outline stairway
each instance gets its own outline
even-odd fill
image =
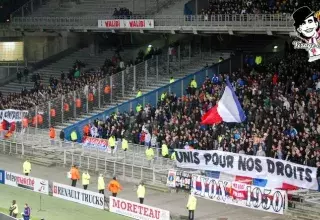
[[[113,56],[114,52],[110,50],[105,51],[97,56],[90,56],[89,48],[81,49],[66,57],[41,69],[40,69],[35,72],[40,74],[43,85],[45,86],[49,85],[49,80],[50,76],[60,79],[61,71],[64,71],[66,75],[69,70],[73,65],[76,60],[79,60],[88,64],[85,68],[96,68],[102,66],[106,58],[110,58]],[[20,93],[25,86],[28,90],[34,88],[34,83],[30,81],[31,76],[29,76],[29,82],[25,82],[23,78],[21,84],[16,80],[5,85],[0,88],[0,90],[5,97],[10,93]],[[126,50],[126,54],[130,54],[131,50]],[[125,54],[123,59],[126,59]],[[124,55],[121,53],[122,57]]]
[[[218,60],[221,56],[226,59],[229,57],[229,53],[224,53],[218,52],[204,58],[201,58],[199,55],[194,57],[193,56],[190,62],[189,59],[182,59],[182,63],[181,66],[184,67],[180,73],[179,68],[179,63],[177,62],[170,64],[170,70],[173,74],[164,74],[157,80],[155,75],[148,77],[148,83],[145,87],[144,80],[144,76],[137,76],[136,82],[138,83],[137,88],[140,88],[143,94],[147,93],[151,91],[159,88],[168,84],[171,76],[173,76],[176,80],[184,77],[190,74],[192,74],[203,68],[207,63]],[[72,125],[76,123],[103,112],[109,109],[117,106],[117,105],[135,98],[136,94],[135,92],[132,92],[132,88],[133,82],[126,87],[125,96],[117,94],[112,103],[109,103],[101,108],[95,108],[88,113],[84,113],[79,115],[75,118],[70,119],[66,122],[62,123],[56,123],[55,127],[58,131],[64,128]],[[164,66],[159,66],[159,71]],[[166,65],[165,63],[161,65]]]

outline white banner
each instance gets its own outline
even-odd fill
[[[98,20],[98,28],[111,29],[153,29],[154,27],[154,20],[152,19],[116,19],[112,20]]]
[[[53,182],[53,196],[59,198],[89,206],[100,209],[104,209],[104,196],[105,195],[94,192],[77,188],[75,187],[70,186]]]
[[[170,215],[169,211],[153,207],[122,199],[115,197],[110,196],[110,198],[109,211],[115,213],[122,215],[127,216],[134,219],[145,220],[170,220]]]
[[[217,202],[224,203],[257,210],[280,214],[283,214],[286,203],[287,196],[285,191],[279,190],[270,189],[251,185],[247,185],[243,183],[226,181],[221,180],[202,176],[198,175],[193,175],[192,184],[192,191],[196,196]]]
[[[283,160],[265,157],[252,156],[221,151],[184,150],[176,149],[176,162],[178,167],[202,170],[208,170],[224,172],[230,174],[250,177],[255,178],[268,179],[268,181],[273,181],[274,185],[272,188],[282,188],[282,184],[290,184],[298,187],[317,190],[318,188],[317,177],[316,179],[317,168],[297,164]]]
[[[4,120],[8,121],[10,123],[15,122],[22,121],[23,118],[28,115],[28,111],[15,110],[11,109],[6,109],[8,110],[0,110],[0,122],[2,122]]]
[[[32,190],[32,191],[44,194],[49,194],[49,185],[47,180],[40,179],[32,177],[14,173],[5,171],[5,178],[4,182],[7,186],[8,185],[25,189]]]

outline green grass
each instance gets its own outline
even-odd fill
[[[42,218],[50,220],[101,220],[105,219],[120,220],[126,220],[131,219],[126,217],[112,213],[106,211],[93,208],[87,206],[57,198],[44,195],[31,191],[5,185],[0,185],[0,212],[7,213],[12,201],[12,200],[16,200],[19,208],[19,213],[23,212],[24,204],[28,203],[31,208],[31,220],[39,220]],[[40,195],[42,200],[41,205],[41,211],[40,208]]]

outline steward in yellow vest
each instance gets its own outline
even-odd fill
[[[31,164],[28,159],[23,163],[23,173],[27,176],[30,174],[31,170]]]
[[[142,180],[138,187],[137,192],[137,196],[139,200],[140,204],[143,204],[145,195],[145,186]]]
[[[90,182],[90,178],[91,178],[88,172],[89,171],[87,171],[83,173],[82,176],[82,183],[84,190],[87,190],[87,188]]]
[[[187,206],[188,211],[189,209],[189,220],[194,220],[194,213],[196,209],[197,203],[197,199],[193,194],[192,192],[189,196]]]

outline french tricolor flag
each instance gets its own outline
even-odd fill
[[[206,113],[202,116],[202,124],[212,125],[213,124],[218,124],[222,122],[230,122],[239,123],[243,122],[246,118],[245,114],[236,95],[234,91],[234,89],[229,81],[229,79],[226,80],[227,85],[226,86],[223,94],[221,98],[215,106],[213,107]]]

